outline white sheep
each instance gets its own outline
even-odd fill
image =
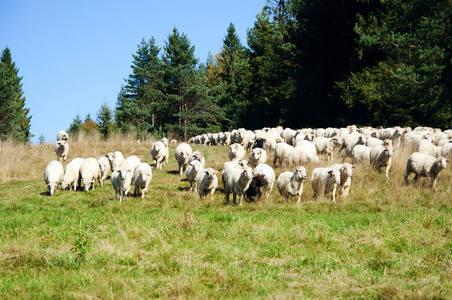
[[[434,155],[435,151],[435,146],[430,139],[422,139],[420,140],[419,140],[417,145],[416,152],[423,153],[429,155]]]
[[[236,143],[229,146],[229,150],[228,155],[231,161],[236,160],[241,160],[245,158],[246,152],[244,148],[241,144]]]
[[[197,160],[193,160],[193,161],[189,163],[185,171],[185,175],[187,179],[190,184],[190,191],[193,191],[193,184],[195,193],[197,190],[196,182],[198,173],[202,171],[204,167],[201,162]]]
[[[111,172],[111,168],[110,163],[107,157],[103,156],[98,159],[98,163],[100,168],[101,173],[100,180],[99,179],[100,186],[103,186],[103,184],[105,180],[110,173]]]
[[[359,135],[356,139],[350,142],[347,147],[343,156],[343,162],[347,157],[351,157],[353,150],[353,148],[357,145],[365,145],[367,139],[366,136],[362,135]]]
[[[370,153],[372,148],[364,145],[357,145],[353,148],[351,157],[352,159],[352,164],[363,163],[370,163]]]
[[[447,163],[449,160],[443,157],[436,158],[433,156],[417,152],[415,152],[409,156],[406,167],[406,171],[404,175],[404,179],[405,183],[408,183],[408,178],[412,172],[415,174],[413,181],[417,181],[421,177],[426,177],[430,179],[431,183],[431,187],[435,186],[440,172],[447,167]]]
[[[332,161],[333,159],[333,154],[336,147],[340,147],[342,142],[341,142],[340,138],[336,137],[329,138],[323,137],[317,137],[311,142],[315,145],[317,152],[317,154],[326,154],[328,157],[328,161]]]
[[[64,140],[64,141],[68,141],[69,137],[69,134],[63,130],[60,130],[57,135],[57,141]]]
[[[441,151],[441,156],[444,157],[449,158],[447,159],[452,159],[452,142],[450,142],[443,145]]]
[[[83,183],[84,187],[84,191],[88,191],[92,183],[92,185],[94,190],[94,180],[97,179],[100,183],[100,178],[101,174],[100,169],[98,162],[95,158],[86,158],[82,163],[80,166],[80,172],[81,182]]]
[[[190,156],[188,162],[189,163],[190,163],[195,160],[199,161],[202,165],[204,169],[205,165],[205,158],[203,154],[199,151],[194,151]]]
[[[277,187],[280,194],[285,198],[291,200],[293,196],[297,196],[297,203],[300,203],[301,199],[301,196],[303,192],[303,185],[304,181],[307,177],[306,169],[301,166],[297,166],[294,172],[287,171],[282,173],[278,176],[277,183]]]
[[[84,160],[84,158],[74,158],[66,167],[62,182],[61,183],[61,188],[64,190],[68,188],[71,189],[72,186],[74,192],[75,191],[76,191],[77,186],[77,182],[80,187],[80,180],[79,182],[80,174],[79,176],[80,171],[80,167],[82,163]]]
[[[175,158],[178,164],[179,169],[179,173],[182,178],[183,174],[183,173],[188,165],[188,160],[190,156],[193,152],[191,147],[188,143],[183,142],[176,147],[175,152]]]
[[[124,161],[124,157],[122,153],[119,151],[114,151],[116,152],[111,152],[106,155],[110,163],[111,170],[113,171],[118,168],[122,163]]]
[[[63,140],[59,140],[61,141],[57,141],[55,145],[55,152],[59,161],[63,160],[66,161],[69,149],[69,145],[67,141]]]
[[[337,188],[337,197],[339,200],[344,199],[348,196],[351,184],[351,182],[352,172],[355,167],[355,166],[348,163],[343,163],[345,164],[335,164],[330,167],[332,169],[336,169],[340,171],[340,182]]]
[[[145,193],[148,193],[148,189],[149,185],[152,180],[152,169],[150,165],[146,163],[140,163],[134,168],[133,180],[135,188],[134,189],[134,195],[138,195],[140,191],[140,187],[142,189],[141,194],[141,198],[144,198]]]
[[[256,149],[253,149],[250,155],[249,161],[252,168],[255,168],[257,165],[265,163],[267,160],[267,153],[264,149],[258,148],[254,148]]]
[[[380,170],[381,166],[386,168],[385,173],[386,177],[389,178],[388,174],[391,167],[392,159],[393,154],[396,149],[390,145],[388,146],[377,146],[379,145],[372,147],[369,157],[371,166],[377,171],[380,172]]]
[[[128,157],[121,163],[120,167],[125,169],[129,169],[133,171],[132,172],[135,170],[136,166],[140,164],[141,162],[139,158],[137,156],[133,155]],[[132,183],[133,184],[134,184],[133,180]]]
[[[150,152],[153,159],[153,164],[155,169],[160,169],[165,165],[168,154],[168,149],[166,145],[161,141],[156,141],[158,142],[153,143],[151,147],[151,151]]]
[[[49,162],[44,171],[44,180],[49,190],[49,195],[52,196],[54,195],[54,191],[58,188],[58,186],[63,179],[64,173],[63,167],[61,163],[57,161],[53,161]]]
[[[129,192],[130,192],[130,188],[133,176],[131,171],[133,170],[120,167],[116,169],[115,169],[111,175],[111,180],[112,186],[115,192],[115,198],[116,200],[119,193],[119,197],[120,203],[123,199],[124,201],[128,200],[126,198]]]
[[[236,199],[238,196],[238,205],[242,205],[243,195],[244,197],[245,192],[248,188],[253,178],[254,174],[253,170],[249,167],[242,168],[244,169],[238,168],[230,168],[226,169],[223,175],[224,177],[224,189],[226,196],[226,202],[229,203],[229,196],[231,192],[233,195],[233,203],[236,204]]]
[[[320,196],[326,195],[331,192],[332,194],[334,204],[337,198],[335,196],[337,187],[340,183],[341,175],[340,171],[336,169],[326,168],[316,168],[312,171],[311,184],[312,188],[314,192],[314,197],[316,198]]]
[[[207,194],[213,195],[215,191],[218,186],[218,179],[216,175],[218,172],[216,171],[212,168],[207,168],[198,173],[196,180],[196,188],[198,192],[201,199],[204,199]]]
[[[314,144],[308,141],[302,140],[304,141],[299,142],[295,148],[289,153],[287,160],[287,164],[292,166],[307,163],[313,162],[317,162],[319,161],[319,157],[318,157],[316,148]]]
[[[281,142],[276,144],[273,161],[273,165],[276,169],[278,161],[281,166],[283,163],[287,164],[287,161],[289,153],[294,149],[294,147],[284,142]]]

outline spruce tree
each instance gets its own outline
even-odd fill
[[[98,127],[100,132],[104,138],[108,138],[114,130],[114,115],[112,111],[105,101],[104,101],[101,106],[97,113],[97,121]]]
[[[24,107],[26,98],[23,96],[22,83],[21,84],[22,77],[17,76],[19,71],[11,57],[10,49],[7,46],[2,53],[0,64],[0,139],[6,139],[10,137],[17,142],[29,142],[31,137],[33,137],[30,131],[30,122],[29,109]]]

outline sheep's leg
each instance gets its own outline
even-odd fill
[[[391,165],[387,165],[386,168],[386,178],[389,178],[388,174],[390,169]]]
[[[336,203],[335,195],[336,193],[337,188],[337,184],[336,183],[333,187],[332,195],[333,197],[333,202]]]
[[[404,183],[407,184],[408,184],[408,177],[412,174],[410,173],[412,172],[407,170],[404,175],[403,177],[404,179]]]

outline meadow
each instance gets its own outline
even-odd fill
[[[408,153],[396,152],[389,180],[366,165],[357,165],[353,175],[349,198],[333,204],[331,197],[314,199],[309,180],[305,182],[301,204],[285,201],[275,187],[269,199],[256,203],[244,202],[243,207],[226,204],[221,183],[213,198],[200,199],[196,193],[189,192],[189,183],[178,175],[174,154],[175,146],[170,146],[169,165],[154,172],[149,192],[144,199],[132,196],[124,203],[114,200],[114,192],[109,182],[88,192],[57,191],[53,197],[48,196],[42,173],[48,162],[56,158],[53,145],[20,145],[1,143],[0,151],[0,298],[51,299],[144,299],[153,297],[172,298],[261,298],[290,299],[294,298],[437,299],[452,299],[452,166],[442,172],[434,189],[430,188],[424,178],[418,185],[403,185],[403,175]],[[136,155],[144,162],[153,163],[150,154],[151,140],[137,143],[136,139],[117,135],[105,141],[95,137],[85,137],[70,142],[69,161],[75,157],[99,157],[115,150],[123,152],[125,156]],[[191,146],[206,156],[206,166],[219,170],[228,158],[227,147]],[[322,157],[320,165],[305,165],[309,177],[313,168],[333,164]],[[291,168],[281,167],[275,169],[277,175]],[[337,154],[334,162],[342,162]]]

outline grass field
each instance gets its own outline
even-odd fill
[[[388,179],[364,165],[356,167],[349,198],[334,204],[330,198],[315,200],[308,180],[305,184],[301,204],[286,202],[274,188],[270,199],[257,204],[244,202],[243,206],[226,205],[221,187],[212,198],[200,200],[197,194],[188,192],[189,184],[177,174],[177,165],[174,159],[174,147],[170,147],[170,164],[154,174],[149,193],[144,199],[131,197],[125,204],[113,200],[114,193],[110,183],[88,192],[57,191],[53,197],[48,196],[42,174],[47,163],[56,157],[52,145],[20,146],[2,144],[0,155],[2,181],[0,187],[0,299],[15,298],[37,299],[41,298],[88,299],[98,298],[139,299],[154,297],[173,298],[291,298],[445,299],[452,298],[452,173],[449,168],[441,173],[436,189],[429,188],[423,179],[419,185],[403,185],[402,180],[407,154],[398,152]],[[72,142],[69,157],[98,157],[114,150],[120,150],[127,156],[134,154],[150,164],[150,142],[137,143],[131,138],[116,138],[103,142],[88,138]],[[218,170],[227,159],[227,147],[193,146],[206,156],[207,166]],[[306,166],[309,176],[314,166]],[[277,175],[287,169],[276,168]],[[331,165],[322,159],[321,166]]]

